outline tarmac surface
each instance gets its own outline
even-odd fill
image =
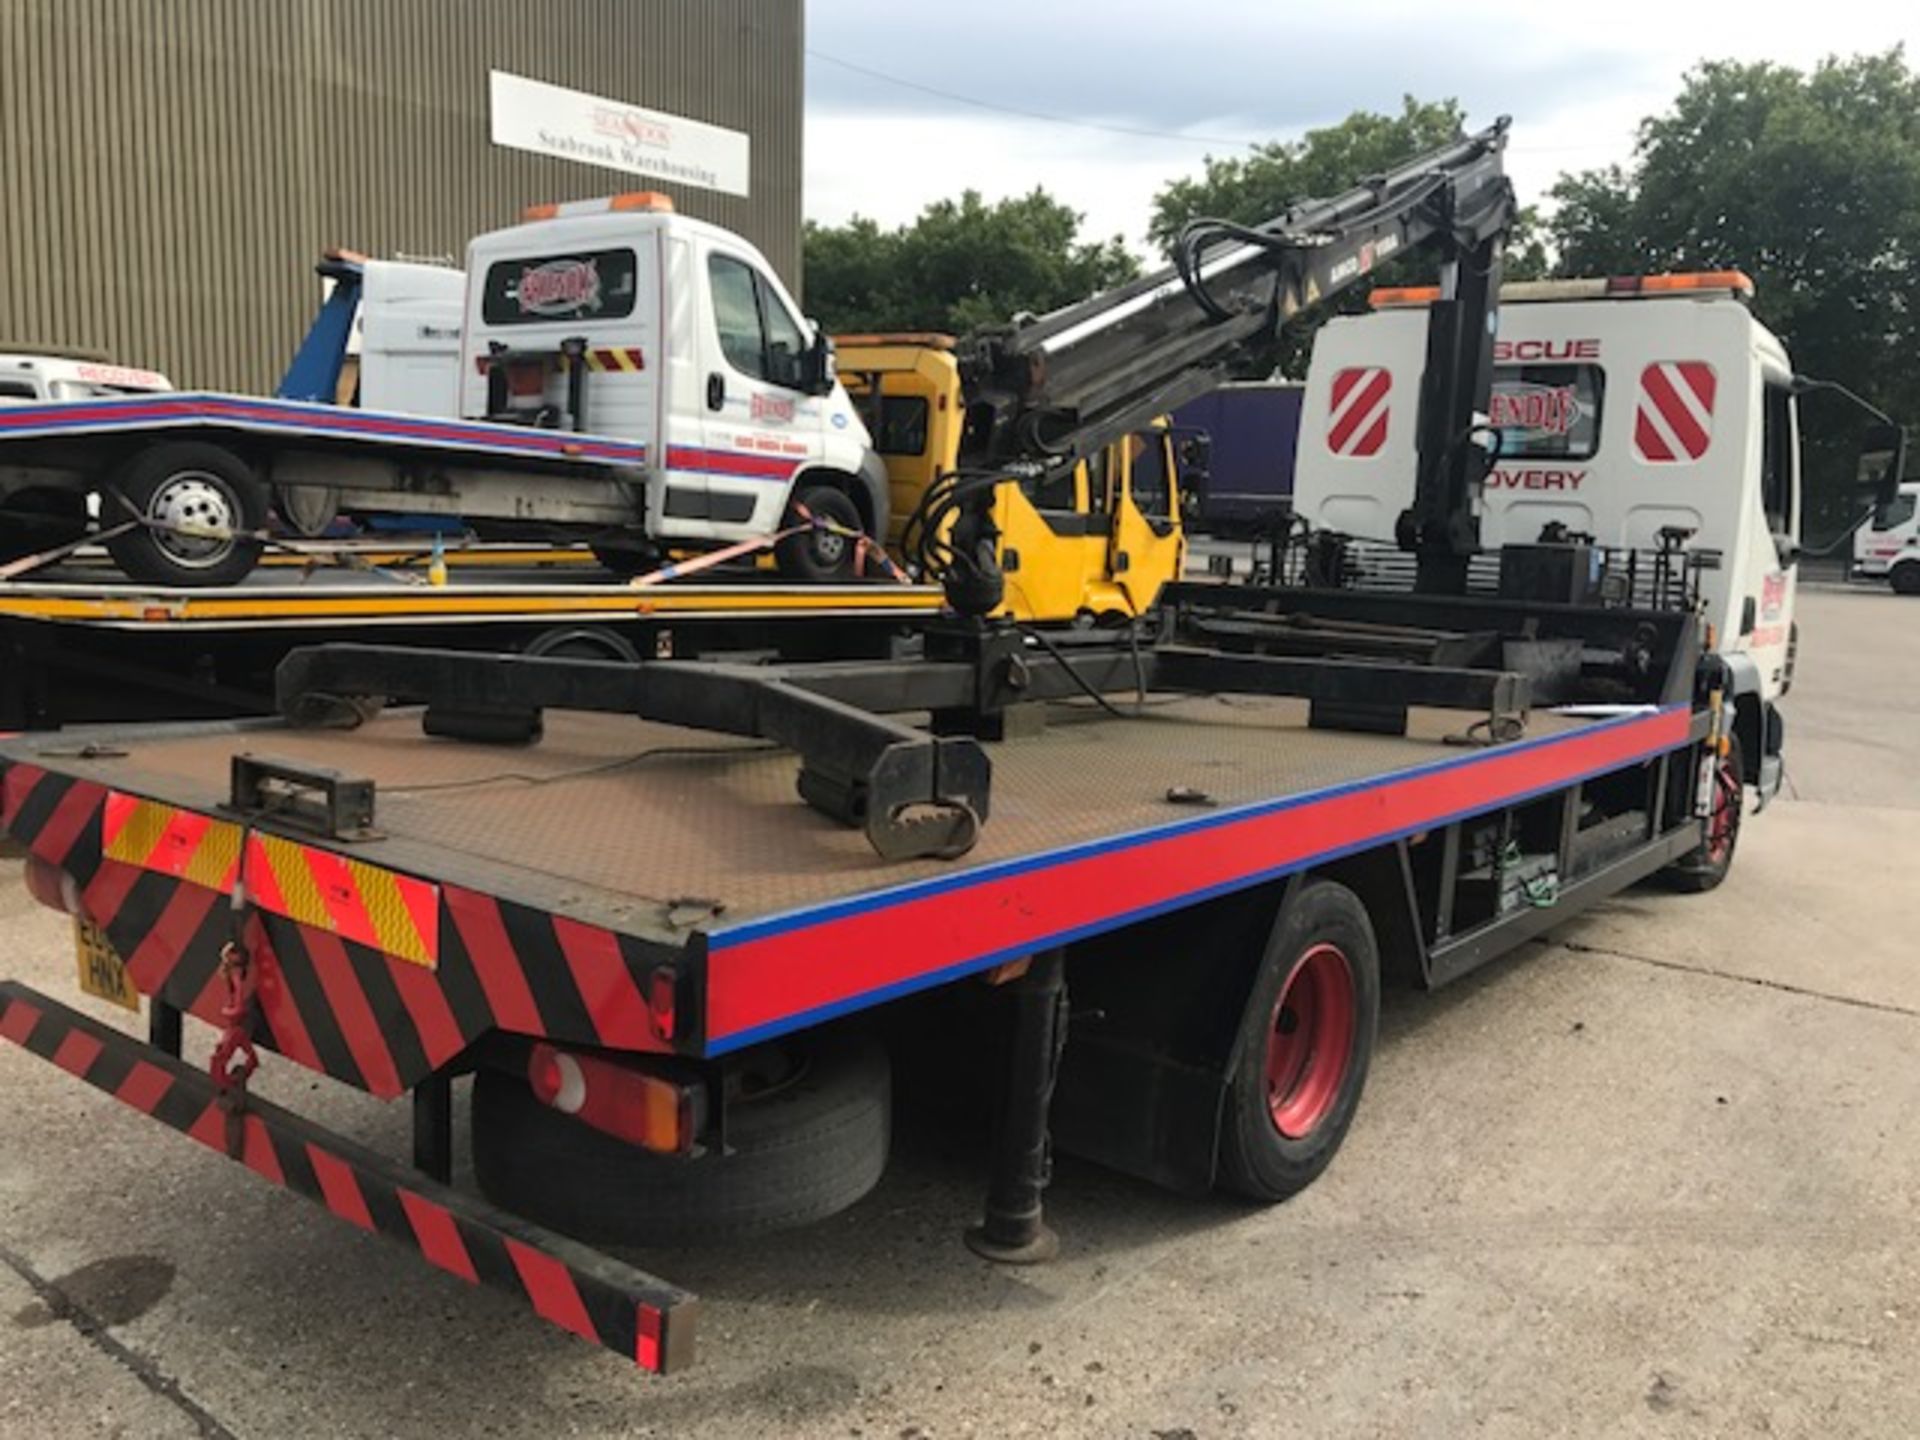
[[[1276,1435],[1913,1435],[1920,1418],[1920,999],[1911,875],[1920,853],[1920,772],[1911,738],[1920,703],[1920,602],[1836,586],[1802,588],[1800,679],[1788,701],[1790,793],[1746,825],[1732,878],[1704,898],[1637,889],[1439,994],[1390,993],[1369,1089],[1344,1152],[1317,1186],[1277,1209],[1181,1199],[1079,1163],[1061,1162],[1049,1206],[1064,1249],[1051,1267],[996,1270],[958,1243],[981,1195],[974,1141],[906,1128],[882,1187],[853,1210],[809,1231],[734,1249],[636,1257],[703,1296],[700,1363],[680,1378],[654,1379],[252,1177],[9,1046],[0,1064],[0,1434],[47,1436],[824,1436],[906,1440],[1033,1435],[1189,1440]],[[9,861],[0,875],[0,971],[64,998],[76,994],[66,922],[29,901]],[[269,1060],[264,1091],[396,1155],[405,1153],[405,1115]]]

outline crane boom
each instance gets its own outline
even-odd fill
[[[935,567],[961,613],[978,613],[999,579],[991,570],[990,485],[1073,463],[1239,373],[1265,363],[1285,321],[1352,288],[1387,259],[1429,245],[1442,253],[1442,298],[1433,309],[1413,497],[1399,527],[1401,544],[1419,555],[1422,589],[1456,589],[1478,537],[1470,498],[1485,469],[1485,455],[1468,443],[1486,410],[1491,383],[1492,298],[1497,292],[1501,247],[1517,211],[1503,163],[1509,121],[1503,117],[1490,127],[1397,166],[1329,199],[1306,200],[1256,227],[1203,218],[1182,229],[1171,266],[1042,317],[974,333],[961,345],[960,362],[968,406],[959,463],[976,478],[944,492],[957,524]]]

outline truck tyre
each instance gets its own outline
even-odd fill
[[[1718,887],[1729,873],[1734,857],[1744,808],[1743,759],[1739,741],[1736,735],[1727,735],[1727,750],[1715,767],[1713,806],[1705,822],[1701,844],[1662,871],[1662,877],[1672,889],[1685,893],[1702,893]]]
[[[1241,1195],[1260,1202],[1282,1201],[1309,1185],[1334,1158],[1354,1117],[1374,1048],[1380,997],[1378,948],[1372,923],[1362,902],[1346,886],[1324,880],[1306,882],[1283,908],[1270,934],[1235,1041],[1235,1062],[1229,1077],[1220,1160],[1222,1184]]]
[[[1894,592],[1901,595],[1913,595],[1920,594],[1920,561],[1906,560],[1893,566],[1889,574],[1889,581]]]
[[[792,579],[811,582],[846,580],[853,577],[857,546],[853,537],[840,531],[861,532],[863,523],[857,506],[846,492],[829,483],[815,482],[801,485],[781,528],[786,529],[801,523],[800,508],[815,518],[832,523],[836,530],[812,529],[781,541],[774,550],[780,574]]]
[[[681,1159],[655,1154],[614,1138],[542,1103],[519,1075],[484,1070],[477,1076],[472,1101],[472,1135],[476,1180],[486,1198],[537,1222],[594,1243],[653,1246],[711,1243],[755,1236],[824,1219],[863,1198],[880,1179],[888,1154],[891,1113],[890,1071],[885,1051],[870,1039],[820,1041],[801,1056],[793,1073],[757,1091],[750,1086],[728,1106],[726,1136],[729,1153]]]
[[[147,521],[258,534],[267,523],[267,491],[247,464],[227,449],[200,441],[159,445],[135,455],[115,478],[103,509],[102,524],[109,528],[137,515]],[[237,583],[253,570],[263,547],[259,539],[188,534],[142,525],[112,538],[106,546],[123,573],[145,583],[185,586],[217,586]]]

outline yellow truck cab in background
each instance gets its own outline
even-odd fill
[[[1001,615],[1028,621],[1105,620],[1136,617],[1152,605],[1163,583],[1181,575],[1186,555],[1172,435],[1163,422],[1110,445],[1060,478],[1001,486],[994,509],[1007,588]],[[956,466],[965,411],[952,337],[925,333],[843,335],[835,340],[840,379],[862,415],[889,476],[890,546],[898,547],[905,524],[933,480]]]

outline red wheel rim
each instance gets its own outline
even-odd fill
[[[1339,1097],[1352,1057],[1356,1006],[1353,973],[1344,951],[1328,941],[1312,945],[1297,961],[1276,1002],[1269,1027],[1265,1072],[1269,1113],[1276,1130],[1287,1139],[1304,1139],[1327,1117]]]
[[[1723,863],[1731,853],[1740,818],[1742,783],[1730,755],[1722,757],[1716,769],[1714,799],[1708,822],[1707,855],[1709,862],[1715,865]]]

